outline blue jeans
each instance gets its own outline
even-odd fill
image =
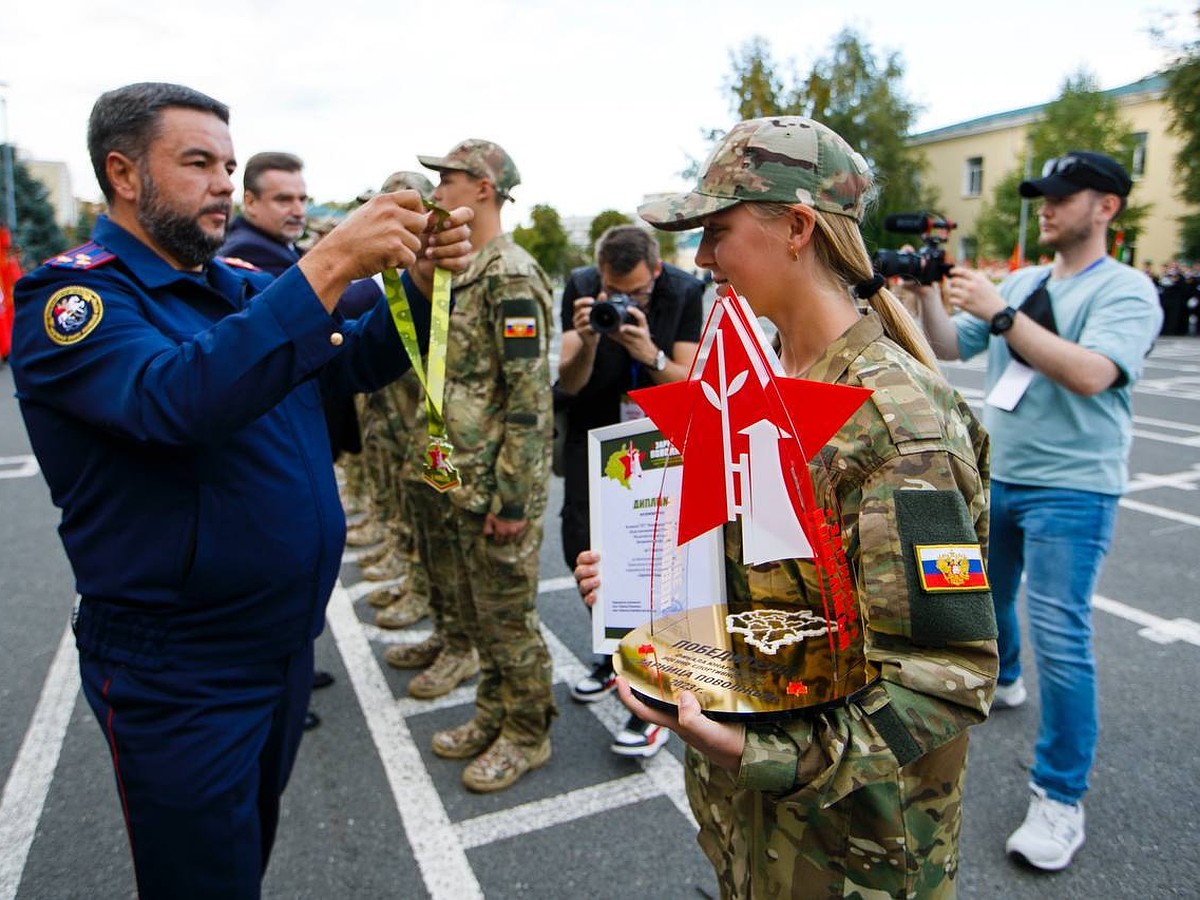
[[[1037,669],[1042,718],[1031,779],[1052,798],[1065,803],[1076,803],[1086,792],[1098,734],[1098,707],[1095,664],[1092,643],[1091,598],[1112,536],[1119,496],[1085,491],[1024,486],[992,480],[988,566],[999,632],[999,684],[1012,684],[1020,675],[1020,632],[1016,601],[1023,570],[1026,574],[1026,601]]]

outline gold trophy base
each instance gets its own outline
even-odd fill
[[[762,607],[732,610],[724,603],[672,614],[625,634],[613,658],[614,670],[628,679],[635,694],[650,705],[670,711],[678,707],[677,692],[689,691],[697,697],[706,716],[719,721],[777,721],[841,706],[874,681],[874,674],[862,654],[861,640],[844,645],[838,638],[835,627],[806,610]]]

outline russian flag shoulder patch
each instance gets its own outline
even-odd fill
[[[514,338],[537,338],[537,318],[530,316],[510,316],[504,318],[504,335],[505,339]]]
[[[981,547],[977,544],[919,544],[914,546],[922,588],[927,592],[950,591],[985,591],[990,589],[983,563]]]

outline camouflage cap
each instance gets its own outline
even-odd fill
[[[463,171],[477,178],[488,179],[495,187],[498,194],[507,199],[511,199],[510,190],[521,182],[519,173],[513,161],[503,148],[493,142],[477,139],[468,139],[461,142],[443,157],[418,156],[419,163],[437,171]]]
[[[385,180],[380,191],[368,190],[359,194],[357,198],[360,202],[365,202],[379,193],[386,193],[401,190],[416,190],[425,199],[431,199],[434,187],[430,180],[421,173],[410,171],[397,171],[388,176]]]
[[[661,230],[678,231],[700,226],[704,217],[744,201],[798,202],[821,211],[861,220],[874,181],[865,159],[828,127],[808,118],[783,116],[745,120],[732,128],[709,157],[694,191],[643,204],[637,211],[644,220]]]
[[[306,222],[306,228],[309,233],[323,235],[329,233],[339,224],[340,218],[330,215],[321,215],[319,216],[309,217]]]

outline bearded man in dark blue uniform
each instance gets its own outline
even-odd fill
[[[400,375],[409,364],[384,301],[353,322],[333,311],[349,281],[402,265],[420,335],[427,335],[433,260],[455,271],[466,263],[469,210],[456,210],[442,228],[433,230],[416,191],[373,197],[278,280],[213,259],[230,219],[234,157],[225,105],[183,86],[139,83],[101,95],[89,119],[88,150],[111,212],[97,223],[92,242],[49,261],[17,284],[13,366],[17,394],[33,447],[62,517],[60,531],[81,595],[76,628],[84,691],[109,741],[142,897],[257,897],[275,834],[280,798],[296,755],[312,679],[313,647],[339,567],[346,525],[337,494],[319,390],[374,391]]]

